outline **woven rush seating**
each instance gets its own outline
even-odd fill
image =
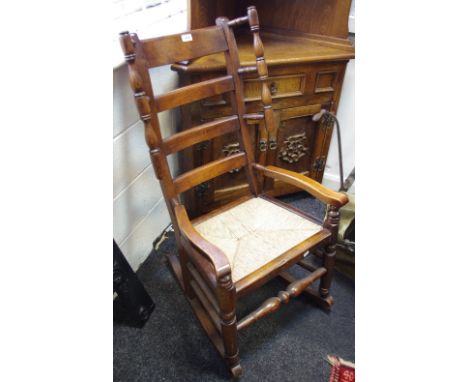
[[[260,268],[305,240],[323,230],[322,226],[292,212],[275,203],[261,197],[249,199],[215,215],[199,223],[194,222],[194,227],[205,239],[221,249],[228,259],[231,266],[233,282],[236,282]]]

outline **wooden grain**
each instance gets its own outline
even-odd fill
[[[194,267],[191,263],[187,263],[187,268],[191,274],[193,278],[197,283],[211,305],[216,312],[217,313],[219,313],[219,308],[217,303],[216,298],[213,294],[212,290],[205,282],[200,274]]]
[[[192,128],[173,135],[163,140],[163,149],[166,155],[182,150],[188,147],[207,140],[210,140],[221,135],[236,131],[239,128],[238,115],[221,118]]]
[[[304,278],[295,281],[288,285],[285,291],[279,291],[277,297],[272,297],[268,299],[258,308],[239,321],[237,325],[237,329],[240,330],[244,329],[264,317],[278,310],[283,302],[286,305],[291,297],[296,297],[302,293],[307,287],[322,276],[328,271],[322,267],[317,269]]]
[[[235,91],[231,98],[231,101],[233,112],[241,116],[246,114],[243,89],[243,85],[238,72],[240,67],[238,50],[236,40],[232,29],[228,24],[228,19],[221,17],[216,19],[217,25],[221,26],[225,35],[228,46],[228,50],[224,53],[226,62],[226,70],[233,78],[235,85]],[[248,182],[250,192],[255,195],[258,195],[260,191],[260,185],[252,170],[251,165],[255,159],[254,151],[249,129],[244,119],[240,117],[240,127],[239,142],[246,155],[248,166],[245,167],[245,172]]]
[[[262,33],[262,38],[265,48],[265,58],[270,69],[279,66],[329,62],[346,61],[354,58],[355,54],[354,49],[349,45],[339,45],[331,44],[320,37],[304,37],[296,34],[290,35],[282,35],[280,30],[275,30],[274,32]],[[197,59],[191,62],[187,65],[183,64],[175,64],[171,67],[177,71],[189,73],[211,72],[223,70],[226,66],[224,55],[220,53]],[[247,35],[241,35],[237,40],[239,52],[239,58],[241,67],[255,66],[255,55],[251,48],[251,37]]]
[[[233,90],[234,86],[232,76],[226,76],[197,83],[173,90],[155,97],[155,106],[159,112],[197,101]]]
[[[262,18],[262,24],[268,27],[280,27],[286,30],[295,30],[310,34],[315,34],[340,38],[347,38],[348,32],[348,17],[351,4],[351,0],[292,0],[288,1],[278,0],[189,0],[189,10],[190,8],[189,22],[192,29],[208,26],[213,24],[216,17],[222,15],[231,18],[243,15],[247,7],[255,5]]]
[[[311,300],[321,308],[328,312],[329,312],[331,308],[334,303],[334,298],[330,295],[325,298],[322,297],[317,289],[313,289],[310,287],[306,287],[303,292],[307,296],[309,300]],[[283,270],[278,276],[282,279],[289,283],[296,281],[297,279],[288,272]]]
[[[221,331],[221,326],[220,322],[219,317],[214,307],[203,292],[199,284],[194,280],[191,281],[191,286],[193,290],[195,295],[201,303],[207,313],[213,324],[220,333]]]
[[[291,1],[277,0],[241,0],[238,5],[241,9],[254,4],[262,18],[262,22],[265,26],[281,28],[288,30],[300,31],[305,33],[332,36],[343,38],[348,38],[348,17],[351,4],[351,0],[295,0]]]
[[[340,216],[339,210],[336,206],[330,205],[327,210],[327,213],[324,225],[332,234],[331,240],[325,247],[325,251],[323,255],[323,266],[327,269],[327,273],[323,276],[320,282],[319,291],[320,295],[325,298],[329,295],[329,291],[331,284],[333,276],[334,267],[336,255],[336,245],[339,226]]]
[[[227,258],[221,250],[203,238],[193,227],[189,219],[185,209],[181,204],[174,207],[176,221],[181,233],[190,243],[193,246],[206,256],[211,263],[213,264],[215,272],[217,278],[230,274],[230,266]]]
[[[206,181],[232,170],[237,168],[242,167],[246,164],[246,157],[245,153],[241,152],[240,153],[217,160],[196,168],[177,177],[174,181],[175,189],[177,193],[181,193]]]
[[[273,166],[262,166],[257,164],[253,167],[262,172],[265,176],[280,180],[300,188],[325,203],[338,207],[345,205],[348,201],[346,194],[333,191],[312,179],[301,174]]]
[[[221,28],[214,26],[208,28],[193,30],[189,32],[191,36],[192,41],[183,41],[181,36],[189,34],[188,32],[144,40],[141,44],[150,68],[174,63],[176,62],[189,60],[211,54],[224,51],[228,48]]]

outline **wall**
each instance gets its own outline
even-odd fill
[[[114,69],[113,112],[114,121],[113,130],[113,164],[114,168],[113,193],[113,230],[114,238],[134,270],[138,268],[152,250],[152,243],[170,223],[169,217],[159,184],[153,171],[144,137],[144,127],[139,118],[134,102],[133,95],[128,82],[128,71],[126,65],[120,65]],[[168,66],[152,69],[151,73],[155,94],[172,90],[177,86],[177,75]],[[173,110],[159,114],[163,137],[175,131],[176,125],[176,117]],[[171,171],[177,172],[176,164],[174,158],[170,158]]]
[[[355,146],[354,142],[355,126],[354,103],[355,97],[354,93],[355,89],[354,83],[355,79],[355,60],[351,60],[347,66],[339,105],[337,113],[337,117],[340,123],[343,159],[344,179],[349,175],[355,164]],[[333,133],[323,179],[323,184],[333,189],[338,190],[339,186],[339,171],[338,146],[336,132],[336,127]]]
[[[355,166],[355,144],[354,140],[355,130],[355,115],[354,111],[355,89],[355,60],[351,60],[347,66],[339,105],[337,113],[337,117],[340,123],[343,159],[343,164],[344,180]],[[333,134],[326,166],[323,180],[323,184],[336,190],[339,188],[339,166],[336,128]],[[351,6],[348,24],[351,39],[354,43],[355,37],[355,1],[353,0]],[[349,191],[354,193],[354,184]]]

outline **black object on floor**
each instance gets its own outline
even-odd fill
[[[114,324],[114,381],[126,382],[161,381],[227,381],[231,379],[230,374],[197,320],[166,263],[165,255],[176,252],[174,236],[170,237],[161,244],[157,253],[153,251],[137,273],[158,306],[144,328],[140,330]],[[254,381],[259,382],[267,381],[322,382],[329,381],[330,367],[326,360],[327,355],[332,354],[354,362],[354,284],[340,274],[336,274],[331,290],[335,303],[329,315],[317,307],[304,295],[294,298],[277,312],[259,321],[239,334],[240,357],[243,370],[242,382]],[[238,319],[255,308],[267,298],[273,296],[286,285],[282,280],[274,279],[254,293],[240,300]],[[309,213],[323,214],[324,206],[314,199],[300,194],[282,199]],[[292,273],[303,271],[298,267]]]
[[[154,309],[154,303],[135,273],[132,269],[123,255],[120,249],[114,239],[113,244],[113,291],[118,294],[113,303],[113,309],[114,321],[128,325],[141,328],[146,323]]]

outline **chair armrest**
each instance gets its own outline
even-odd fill
[[[264,174],[264,176],[283,181],[289,184],[293,185],[302,189],[323,202],[339,208],[348,203],[348,198],[345,193],[336,192],[326,187],[314,180],[299,173],[273,166],[265,166],[255,163],[253,167]]]
[[[189,219],[185,207],[182,205],[176,205],[174,208],[176,220],[181,234],[189,243],[203,254],[211,263],[215,269],[216,277],[217,280],[226,275],[231,273],[231,268],[227,257],[220,249],[203,238],[195,229]],[[194,254],[188,253],[190,257]]]

